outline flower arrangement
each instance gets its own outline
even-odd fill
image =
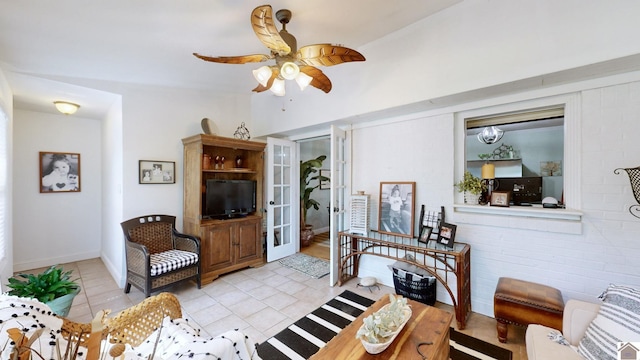
[[[356,338],[369,343],[374,344],[384,343],[397,334],[397,333],[411,316],[411,310],[406,298],[399,296],[397,297],[392,294],[389,294],[390,303],[386,305],[379,310],[365,318],[361,327],[357,332]]]

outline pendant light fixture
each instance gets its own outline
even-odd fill
[[[495,126],[486,126],[481,132],[476,135],[479,141],[485,144],[493,144],[497,142],[501,139],[504,134],[504,131],[500,129]]]

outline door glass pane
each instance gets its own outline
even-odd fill
[[[291,193],[290,186],[283,186],[282,191],[283,197],[282,201],[282,205],[290,205],[291,203],[290,197]]]
[[[281,205],[282,205],[282,188],[279,186],[275,186],[274,189],[274,203],[276,206]]]
[[[286,206],[282,208],[283,210],[283,218],[286,223],[287,219],[290,219],[291,214],[290,213],[290,206]]]
[[[274,225],[277,227],[281,225],[282,223],[282,208],[280,207],[274,207]]]
[[[291,148],[287,146],[282,148],[280,155],[281,159],[281,161],[280,163],[286,166],[290,166],[291,164]]]
[[[274,185],[278,185],[282,184],[282,167],[277,165],[274,165],[273,170],[273,181]]]
[[[282,242],[282,244],[290,244],[291,242],[291,237],[290,235],[291,231],[291,227],[289,226],[285,226],[281,229],[283,229],[282,233],[283,235],[281,240]]]

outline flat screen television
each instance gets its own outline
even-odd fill
[[[517,178],[496,178],[497,186],[494,190],[498,190],[511,191],[511,201],[512,205],[520,205],[541,204],[542,200],[542,177],[521,177]]]
[[[211,219],[221,219],[245,216],[256,212],[256,181],[248,180],[230,180],[208,179],[206,183],[205,197],[203,203],[203,217]]]

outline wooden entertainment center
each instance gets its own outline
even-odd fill
[[[264,159],[265,143],[229,138],[212,135],[199,134],[182,139],[184,150],[184,191],[183,232],[199,236],[201,240],[201,259],[202,283],[208,283],[222,274],[246,267],[263,265],[262,218]],[[256,212],[243,217],[224,219],[203,219],[203,201],[207,179],[238,180],[256,180]]]

